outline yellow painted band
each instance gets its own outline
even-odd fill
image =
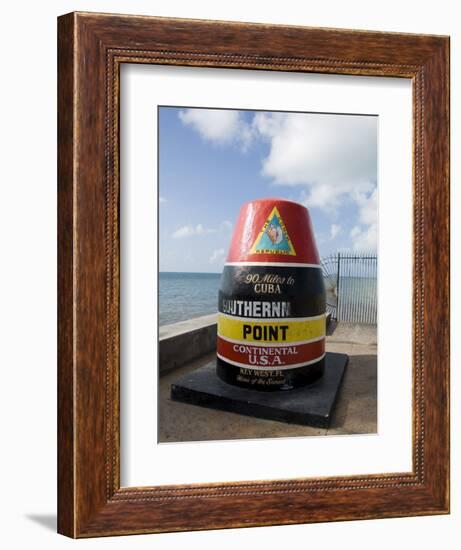
[[[218,314],[218,335],[225,338],[243,342],[276,343],[287,343],[298,342],[317,338],[324,337],[326,332],[326,324],[325,317],[316,317],[312,319],[304,318],[298,321],[293,318],[289,320],[283,318],[269,321],[258,321],[251,319],[233,318],[226,315]]]

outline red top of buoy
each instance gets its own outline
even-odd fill
[[[318,265],[320,261],[314,237],[311,220],[307,209],[302,205],[293,201],[275,198],[268,198],[251,201],[244,204],[241,208],[232,239],[226,263],[239,263],[243,262],[254,263],[272,263],[313,264]]]

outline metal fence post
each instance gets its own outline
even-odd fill
[[[340,282],[340,254],[338,251],[337,258],[337,275],[336,290],[337,294],[336,309],[336,321],[340,320],[339,319],[339,313],[340,293],[340,286],[339,288]]]

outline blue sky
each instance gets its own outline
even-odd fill
[[[337,250],[376,251],[377,223],[377,117],[303,113],[287,113],[159,107],[159,224],[160,228],[159,243],[160,271],[201,272],[221,272],[236,219],[241,205],[248,200],[267,197],[281,197],[301,202],[309,209],[321,258]]]

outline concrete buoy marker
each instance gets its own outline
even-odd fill
[[[325,366],[326,301],[323,277],[309,213],[303,205],[283,199],[260,199],[242,205],[221,279],[218,307],[217,363],[216,370],[218,377],[229,384],[263,391],[288,390],[311,383],[323,375]]]

